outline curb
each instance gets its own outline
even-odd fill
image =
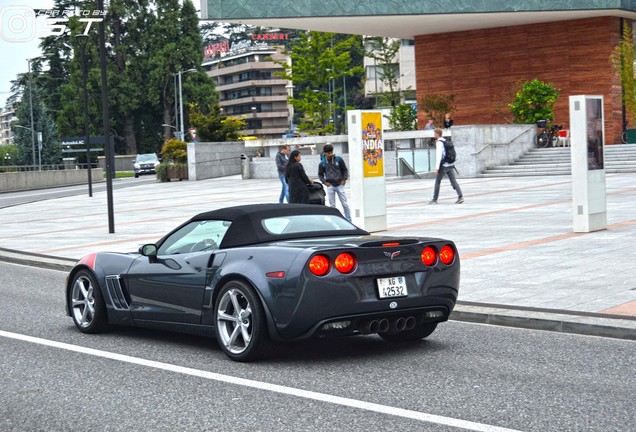
[[[567,311],[513,307],[459,301],[448,319],[455,321],[475,323],[574,334],[632,340],[636,340],[636,320],[620,316]],[[57,257],[0,248],[0,261],[59,271],[69,272],[76,263],[75,259]]]
[[[598,314],[590,314],[580,315],[568,313],[536,311],[516,308],[512,309],[501,307],[489,307],[457,304],[450,316],[451,320],[466,322],[548,331],[631,340],[636,340],[636,321]]]

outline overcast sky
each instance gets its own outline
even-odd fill
[[[10,95],[11,81],[16,79],[17,75],[28,72],[28,64],[27,59],[38,57],[41,53],[38,46],[40,41],[39,37],[44,31],[44,25],[45,17],[36,17],[32,15],[25,15],[31,13],[33,8],[47,9],[52,7],[54,0],[0,0],[0,58],[3,62],[0,66],[0,108],[4,107],[7,99]],[[200,0],[193,0],[195,7],[199,10]],[[95,32],[97,27],[93,26]]]

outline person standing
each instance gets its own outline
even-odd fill
[[[288,163],[289,159],[288,155],[289,151],[288,145],[281,145],[279,150],[275,157],[275,160],[280,182],[281,182],[281,192],[279,198],[279,203],[283,203],[285,198],[289,204],[290,200],[288,186],[285,177],[285,169]]]
[[[450,113],[446,113],[445,116],[443,124],[444,124],[444,128],[451,128],[451,127],[453,124],[453,120]]]
[[[438,128],[434,130],[434,136],[436,140],[436,155],[439,162],[439,166],[435,180],[434,193],[433,198],[427,203],[432,204],[437,204],[440,188],[441,181],[445,175],[447,175],[453,188],[456,192],[458,197],[455,203],[460,204],[464,202],[463,194],[459,185],[456,180],[455,174],[454,157],[451,162],[448,157],[445,144],[445,140],[442,136],[442,130]]]
[[[327,144],[323,148],[323,155],[319,166],[318,175],[321,181],[327,188],[328,201],[331,207],[336,207],[336,193],[343,207],[345,218],[351,222],[351,215],[344,187],[348,179],[348,170],[344,160],[340,157],[334,154],[333,145]]]
[[[290,155],[288,163],[285,169],[285,179],[289,187],[290,203],[305,204],[308,202],[309,194],[308,185],[313,183],[306,175],[304,168],[300,162],[301,158],[300,150],[293,150]]]

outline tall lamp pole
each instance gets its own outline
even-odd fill
[[[182,80],[181,75],[187,73],[192,72],[196,72],[196,69],[192,68],[185,71],[179,71],[178,74],[179,97],[180,105],[180,139],[184,142],[185,136],[184,126],[183,109],[183,103],[182,84]]]
[[[32,148],[32,165],[35,166],[36,164],[35,141],[35,135],[34,120],[33,111],[32,88],[32,82],[31,63],[32,59],[27,59],[28,66],[29,84],[30,111],[31,128]]]
[[[88,119],[88,104],[87,81],[87,69],[85,53],[85,47],[88,39],[88,35],[80,34],[75,36],[80,45],[81,57],[81,64],[83,80],[83,95],[84,117],[84,140],[86,148],[87,175],[88,181],[88,191],[89,197],[93,197],[92,190],[92,169],[89,138]]]

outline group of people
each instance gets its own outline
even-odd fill
[[[312,180],[308,177],[301,162],[302,156],[299,150],[289,151],[289,145],[281,145],[275,159],[279,178],[282,185],[278,203],[296,203],[300,204],[307,203],[309,198],[309,192],[308,185],[314,184]],[[343,208],[345,218],[351,222],[350,209],[344,188],[349,177],[348,169],[343,159],[334,154],[334,149],[332,145],[326,144],[323,149],[318,171],[318,176],[323,185],[327,187],[327,194],[329,205],[335,208],[337,195]],[[430,120],[424,129],[433,129],[435,138],[437,159],[439,163],[436,175],[433,197],[428,204],[436,204],[439,196],[441,182],[444,176],[448,176],[451,184],[457,195],[456,205],[464,202],[463,194],[455,176],[455,161],[450,159],[447,155],[447,146],[453,145],[442,136],[442,130],[434,127],[434,123]],[[450,128],[454,122],[447,112],[444,121],[444,128]]]
[[[301,162],[302,156],[299,150],[289,151],[289,146],[283,144],[275,157],[279,178],[282,185],[278,203],[283,203],[285,199],[290,203],[308,203],[309,193],[308,185],[314,184],[312,180],[308,177]],[[348,169],[343,159],[334,154],[334,147],[327,143],[324,147],[318,171],[318,176],[322,184],[327,187],[327,195],[330,206],[335,207],[337,194],[343,208],[345,218],[351,222],[350,209],[344,188],[349,176]]]

